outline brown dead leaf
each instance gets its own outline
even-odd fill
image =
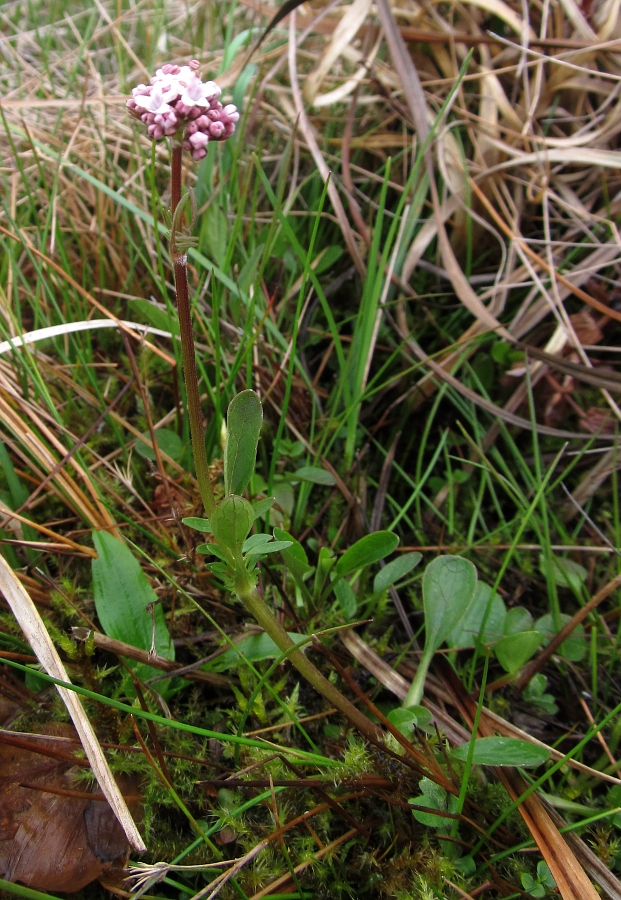
[[[597,407],[590,407],[580,415],[580,420],[582,428],[592,434],[613,434],[615,429],[615,420],[610,414],[608,410]]]
[[[592,345],[599,343],[602,339],[603,335],[602,331],[594,317],[588,310],[582,310],[581,312],[574,314],[569,317],[577,337],[581,344]]]
[[[77,736],[70,725],[53,723],[45,728],[50,739],[35,738],[30,749],[0,742],[0,797],[0,876],[38,890],[71,892],[79,890],[104,874],[124,867],[128,857],[129,845],[119,822],[102,794],[91,792],[89,786],[79,779],[80,767],[67,760],[66,746],[53,738]],[[128,778],[119,784],[129,803],[136,806],[139,797]]]

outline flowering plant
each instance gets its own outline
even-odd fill
[[[254,568],[258,560],[267,554],[291,547],[290,541],[274,541],[271,534],[250,534],[257,514],[251,504],[241,496],[248,484],[254,469],[262,415],[261,401],[255,391],[247,390],[237,395],[229,405],[224,469],[225,497],[216,503],[209,476],[192,327],[187,274],[187,250],[193,239],[181,229],[187,197],[182,199],[182,151],[188,150],[195,161],[204,158],[209,140],[223,141],[234,133],[239,114],[234,104],[223,106],[218,99],[222,91],[213,81],[202,82],[197,73],[199,63],[193,59],[186,67],[168,63],[158,70],[148,85],[137,85],[127,103],[128,112],[147,126],[147,133],[153,141],[168,137],[171,142],[171,187],[172,225],[170,239],[176,291],[187,405],[196,475],[206,517],[184,519],[186,526],[214,535],[215,543],[202,545],[198,550],[217,556],[219,561],[209,565],[224,581],[301,674],[333,705],[346,715],[366,737],[376,738],[376,726],[334,687],[294,643],[259,593]]]
[[[145,123],[149,137],[155,140],[168,136],[179,142],[182,149],[188,150],[196,161],[206,156],[206,148],[209,140],[222,141],[232,136],[240,116],[234,104],[223,106],[219,99],[222,89],[213,81],[203,82],[197,73],[199,62],[192,59],[187,67],[169,63],[158,69],[148,85],[141,84],[132,90],[132,96],[126,103],[129,114]]]

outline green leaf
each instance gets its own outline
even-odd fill
[[[505,635],[511,635],[526,631],[532,630],[533,619],[531,614],[525,607],[517,606],[508,610],[505,620],[503,631]]]
[[[373,592],[377,593],[385,590],[400,580],[417,566],[422,558],[421,552],[411,552],[399,556],[386,565],[379,571],[375,577],[373,585]]]
[[[259,634],[254,634],[236,643],[236,649],[231,648],[222,655],[214,660],[209,666],[209,671],[225,671],[241,662],[238,649],[248,661],[254,663],[281,656],[282,652],[268,635],[264,632]],[[308,643],[308,637],[304,634],[289,632],[289,636],[295,644],[301,644]]]
[[[347,550],[338,561],[335,568],[336,573],[340,576],[345,576],[357,570],[372,564],[387,556],[395,550],[399,542],[398,536],[392,532],[384,531],[378,531],[363,537]]]
[[[541,883],[534,880],[530,873],[521,873],[521,882],[524,889],[528,894],[536,898],[539,900],[545,896],[545,890]]]
[[[259,244],[254,250],[251,256],[246,262],[242,268],[237,279],[240,293],[247,294],[256,277],[257,267],[263,252],[264,244]]]
[[[235,495],[231,495],[224,498],[215,508],[210,520],[214,536],[220,547],[234,554],[240,553],[243,543],[250,532],[254,522],[254,512],[250,503],[243,498]]]
[[[197,552],[203,555],[213,555],[227,563],[228,563],[230,557],[227,552],[215,543],[202,543],[196,547],[196,552]]]
[[[478,581],[472,602],[465,615],[452,630],[447,639],[447,644],[451,647],[460,649],[474,647],[481,630],[481,626],[485,618],[485,628],[482,636],[484,641],[493,642],[498,640],[502,636],[506,612],[504,601],[497,593],[492,594],[491,586]]]
[[[556,888],[556,883],[547,864],[544,860],[540,860],[537,865],[537,873],[541,882],[551,889]]]
[[[230,228],[228,220],[221,206],[216,202],[211,202],[201,216],[201,239],[205,241],[208,255],[216,262],[219,267],[223,266],[226,260],[227,245],[229,236]],[[202,245],[200,249],[205,249]]]
[[[241,495],[249,482],[254,470],[258,441],[263,417],[262,406],[258,395],[253,390],[246,390],[237,395],[230,403],[227,415],[227,437],[224,455],[224,474],[225,494]]]
[[[330,571],[334,568],[335,562],[334,556],[329,547],[321,547],[318,556],[313,589],[313,597],[316,603],[318,601],[324,589]]]
[[[537,706],[550,715],[555,715],[558,711],[558,707],[552,694],[544,692],[547,685],[547,678],[541,673],[536,673],[531,679],[524,689],[523,694],[523,699]]]
[[[459,872],[465,877],[470,877],[476,872],[477,866],[472,856],[471,855],[467,855],[456,861],[455,865]]]
[[[105,532],[93,532],[93,542],[99,558],[92,561],[93,594],[97,613],[102,628],[107,635],[147,651],[151,648],[153,627],[153,621],[155,626],[155,646],[158,654],[172,660],[175,656],[174,646],[170,638],[163,610],[153,589],[150,585],[144,572],[126,544]],[[145,607],[154,603],[153,616]]]
[[[302,481],[327,486],[331,486],[335,484],[336,480],[333,474],[325,469],[311,466],[305,466],[300,468],[294,473],[288,477],[293,481]]]
[[[169,429],[161,428],[154,433],[159,450],[167,455],[172,459],[177,460],[182,456],[184,449],[184,445],[182,440],[177,433]],[[144,458],[151,460],[156,460],[155,450],[149,446],[142,440],[138,438],[135,445],[136,452]],[[143,437],[151,441],[151,436],[149,432],[144,432]]]
[[[287,541],[271,541],[271,542],[261,543],[246,554],[250,557],[260,556],[277,552],[281,552],[291,546],[291,543]]]
[[[341,611],[346,620],[350,621],[356,616],[357,608],[357,599],[355,594],[349,583],[344,578],[337,578],[333,584],[334,593]]]
[[[272,507],[275,502],[275,497],[270,497],[265,499],[258,501],[253,502],[252,504],[254,511],[255,519],[263,517],[267,514]]]
[[[419,796],[410,798],[409,802],[416,805],[447,812],[447,794],[446,790],[434,782],[427,778],[422,778],[419,784],[422,793]],[[447,818],[416,810],[412,810],[413,815],[416,820],[423,825],[437,829],[445,829],[450,822]]]
[[[303,581],[312,571],[312,566],[309,565],[307,555],[301,543],[299,542],[283,529],[275,528],[274,535],[278,541],[286,541],[290,543],[289,547],[282,551],[283,560],[295,581]]]
[[[413,707],[398,707],[390,711],[387,716],[388,721],[392,724],[405,736],[409,738],[415,727],[426,731],[431,725],[433,717],[429,710],[422,706],[415,706]]]
[[[402,734],[409,739],[416,726],[417,718],[415,711],[409,708],[398,707],[391,710],[386,717],[391,724]],[[420,805],[425,805],[421,803]]]
[[[493,766],[511,766],[528,767],[540,765],[548,760],[550,756],[549,750],[519,739],[498,736],[475,739],[472,762],[482,765]],[[468,742],[451,751],[451,755],[458,760],[466,761],[468,757],[470,746]]]
[[[202,533],[212,533],[211,525],[208,519],[197,517],[186,517],[182,519],[182,523],[195,530]]]
[[[273,541],[273,537],[271,534],[263,533],[258,533],[249,536],[245,541],[242,547],[242,551],[246,553],[251,551],[262,545],[267,544],[271,541]]]
[[[549,570],[557,586],[573,588],[577,592],[585,582],[588,574],[586,568],[573,560],[561,557],[554,557],[546,559],[542,553],[539,557],[540,570],[545,577]]]
[[[142,299],[130,300],[129,306],[131,310],[135,310],[139,312],[142,317],[147,320],[148,324],[160,330],[168,332],[176,336],[179,332],[179,325],[177,317],[172,315],[166,310],[147,300]]]
[[[582,624],[578,624],[571,635],[561,644],[558,650],[558,654],[573,662],[578,662],[585,658],[587,651],[587,646],[584,631]],[[535,625],[536,630],[543,633],[546,645],[557,632],[553,624],[553,615],[549,613],[538,619]],[[561,629],[571,618],[568,614],[560,614],[560,621]]]
[[[475,565],[463,558],[449,555],[436,557],[426,568],[423,579],[423,602],[425,617],[425,649],[432,647],[436,649],[446,640],[452,631],[465,617],[474,596],[477,582],[477,571]]]
[[[343,254],[343,248],[336,245],[329,245],[320,255],[320,259],[314,267],[315,274],[318,275],[335,265],[335,264]]]
[[[522,667],[527,660],[531,658],[543,641],[543,635],[536,631],[530,630],[509,635],[500,639],[494,646],[493,650],[500,665],[511,675]]]

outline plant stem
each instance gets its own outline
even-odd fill
[[[215,507],[215,501],[209,475],[199,391],[187,277],[187,255],[178,252],[175,247],[175,235],[171,233],[171,243],[182,352],[183,370],[186,389],[192,448],[199,489],[206,515],[210,517]],[[171,169],[171,204],[173,217],[181,198],[182,146],[173,146]]]
[[[416,673],[406,697],[402,704],[402,708],[406,709],[410,707],[419,705],[423,696],[426,677],[433,657],[434,650],[431,647],[431,652],[424,651],[420,660]]]
[[[288,658],[304,678],[331,704],[350,720],[366,738],[376,741],[381,734],[377,726],[359,710],[333,685],[328,681],[300,649],[291,650],[295,645],[286,630],[281,626],[244,571],[244,576],[236,587],[236,593],[239,599],[282,652],[288,652]]]

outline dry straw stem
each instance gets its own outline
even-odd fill
[[[464,343],[490,329],[509,342],[520,338],[551,316],[558,331],[546,351],[559,356],[567,345],[577,350],[586,370],[593,365],[579,341],[563,302],[572,295],[610,318],[619,319],[621,314],[581,287],[589,278],[618,269],[621,242],[613,220],[620,201],[607,202],[606,191],[613,197],[615,177],[621,158],[616,146],[621,124],[619,108],[621,64],[617,3],[593,11],[589,20],[573,0],[536,8],[493,0],[473,0],[442,19],[431,10],[415,11],[406,4],[398,7],[399,24],[386,0],[380,0],[376,8],[394,65],[394,71],[372,62],[374,76],[407,106],[420,143],[428,133],[432,112],[404,38],[431,42],[430,54],[420,57],[428,88],[449,89],[465,52],[458,40],[468,31],[477,50],[464,81],[473,82],[480,92],[460,93],[453,106],[454,120],[467,128],[473,151],[463,161],[449,124],[440,133],[426,160],[434,215],[413,236],[402,271],[402,282],[407,282],[428,244],[436,237],[445,268],[444,275],[475,320],[462,339]],[[325,18],[312,30],[327,37],[304,91],[308,98],[336,82],[340,100],[360,87],[358,102],[378,101],[368,93],[369,81],[344,80],[343,64],[357,65],[341,36],[352,38],[363,6],[362,2],[338,10],[339,19]],[[489,233],[503,256],[493,286],[482,294],[474,291],[459,264],[453,244],[468,215],[474,220],[475,234]],[[504,421],[530,430],[531,421],[514,414],[526,396],[523,382],[504,410],[471,392],[460,392]],[[512,291],[531,279],[533,288],[508,324],[500,318]],[[496,14],[516,35],[511,41],[481,32],[483,16]],[[544,235],[534,244],[520,236],[532,230],[532,204],[540,206]],[[447,374],[459,357],[450,353],[433,373],[459,391],[459,385]],[[621,411],[610,394],[610,380],[591,374],[616,417]],[[368,140],[351,135],[351,146],[380,147],[383,134],[374,131]],[[442,173],[444,196],[438,196],[434,166]],[[546,366],[535,364],[529,374],[532,380],[543,376]],[[465,185],[477,196],[470,208],[465,205]],[[400,337],[410,336],[406,316],[399,323]],[[372,25],[362,24],[356,34],[364,42]],[[445,78],[431,79],[427,73],[434,66]],[[533,51],[530,45],[548,49],[555,56]],[[418,347],[418,358],[429,361],[423,349]],[[608,229],[609,241],[600,238],[602,228]],[[565,431],[564,437],[590,437]],[[462,361],[476,348],[461,351]],[[341,69],[334,75],[339,49]],[[578,262],[572,256],[576,247],[581,248]],[[569,21],[575,35],[567,37]],[[601,190],[604,177],[611,185]],[[416,24],[414,32],[403,20]],[[320,166],[315,146],[312,154]]]
[[[138,852],[144,852],[146,848],[122,795],[115,781],[93,729],[76,694],[67,688],[57,686],[58,691],[70,715],[94,774],[103,793],[120,823],[131,846]],[[70,679],[39,614],[34,603],[4,558],[0,554],[0,588],[23,632],[42,666],[49,676],[67,683]]]

